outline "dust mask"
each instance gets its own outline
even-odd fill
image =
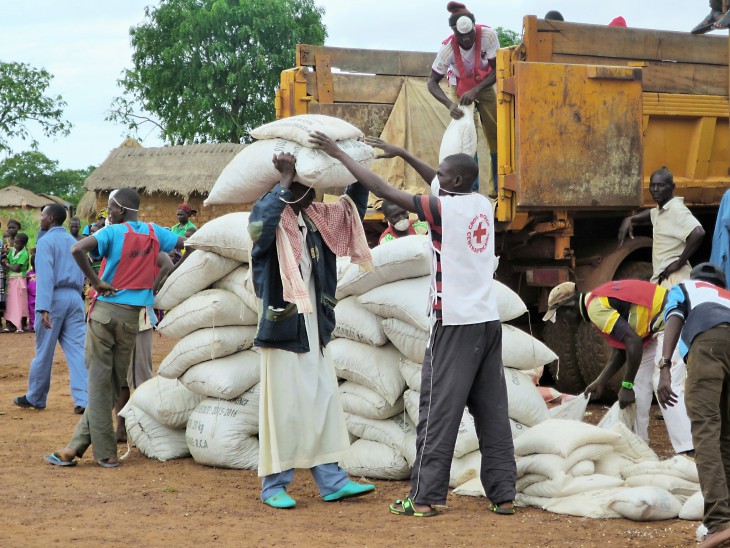
[[[410,225],[410,223],[408,219],[402,219],[393,225],[393,226],[396,231],[403,232],[407,231]]]

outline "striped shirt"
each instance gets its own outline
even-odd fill
[[[436,251],[436,281],[437,299],[433,306],[436,319],[442,319],[442,304],[441,300],[442,284],[441,259],[442,228],[441,205],[439,198],[431,195],[416,195],[414,198],[415,209],[419,219],[428,223],[431,235],[432,243]]]

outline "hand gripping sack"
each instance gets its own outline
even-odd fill
[[[460,105],[458,108],[462,111],[463,115],[460,119],[452,119],[446,129],[442,138],[439,153],[439,162],[441,162],[447,157],[456,154],[462,153],[467,155],[473,157],[477,148],[477,133],[474,118],[474,103],[468,106]]]
[[[249,212],[237,212],[224,215],[207,222],[198,229],[185,243],[186,248],[191,248],[211,252],[241,262],[248,262],[251,242],[247,228]]]
[[[313,144],[309,141],[311,133],[318,131],[326,135],[335,141],[339,141],[351,139],[361,139],[365,136],[358,128],[339,118],[323,115],[307,114],[283,118],[263,125],[248,132],[256,140],[269,139],[284,139],[296,142],[305,147],[314,148]]]

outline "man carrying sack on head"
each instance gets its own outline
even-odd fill
[[[282,153],[273,157],[274,166],[281,174],[280,183],[256,202],[249,217],[248,230],[252,240],[251,265],[255,293],[258,300],[259,322],[254,345],[261,349],[261,388],[259,422],[259,476],[263,476],[261,498],[266,505],[279,509],[293,508],[297,503],[286,491],[297,467],[310,469],[324,502],[330,502],[363,495],[374,490],[374,485],[362,485],[349,480],[347,474],[337,463],[342,460],[350,444],[333,364],[327,348],[335,323],[336,256],[350,256],[352,262],[372,270],[371,258],[361,221],[366,211],[368,191],[357,183],[350,185],[341,200],[331,204],[313,203],[315,190],[295,182],[295,158],[289,153]]]
[[[459,105],[467,106],[476,103],[475,120],[478,126],[480,121],[488,144],[491,160],[493,184],[489,191],[490,195],[496,196],[497,166],[497,125],[495,84],[496,80],[496,54],[500,44],[496,32],[485,25],[476,25],[474,16],[462,3],[451,1],[446,6],[450,14],[449,25],[453,32],[452,36],[443,41],[432,67],[432,71],[428,83],[428,89],[435,99],[445,106],[453,119],[460,119],[464,114]],[[444,93],[439,84],[445,76],[450,86],[449,97]]]
[[[173,248],[182,249],[184,239],[155,224],[138,222],[140,196],[133,188],[122,188],[111,193],[108,204],[108,218],[112,224],[73,245],[71,251],[76,262],[87,277],[96,293],[90,307],[86,343],[86,366],[88,370],[88,405],[68,445],[64,448],[43,457],[49,464],[60,466],[72,466],[92,444],[95,459],[101,467],[110,468],[119,466],[112,412],[127,374],[139,327],[139,316],[141,308],[154,305],[153,289],[158,273],[156,264],[159,252],[169,253]],[[87,257],[88,252],[103,258],[101,279],[93,269]]]

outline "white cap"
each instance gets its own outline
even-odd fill
[[[457,21],[455,26],[457,31],[462,34],[468,33],[472,31],[474,27],[473,21],[469,17],[465,16],[461,16]]]

